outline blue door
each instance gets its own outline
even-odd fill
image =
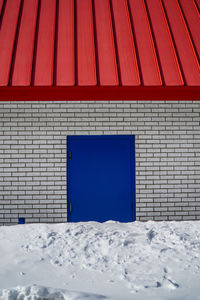
[[[135,157],[134,136],[128,135],[118,135],[100,136],[67,136],[67,183],[68,217],[68,221],[72,222],[87,221],[95,221],[102,222],[110,220],[114,220],[122,222],[130,222],[135,220]]]

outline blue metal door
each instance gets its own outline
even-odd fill
[[[67,136],[67,183],[68,217],[68,221],[74,222],[83,221],[94,221],[103,222],[109,220],[114,220],[122,222],[129,222],[135,220],[135,157],[134,136],[128,135],[112,135],[104,136]]]

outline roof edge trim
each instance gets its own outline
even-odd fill
[[[21,86],[8,86],[6,87],[0,87],[0,101],[50,101],[54,100],[75,101],[86,100],[90,101],[101,100],[103,101],[108,100],[159,100],[161,101],[166,100],[187,100],[200,101],[200,86],[35,86],[31,87]]]

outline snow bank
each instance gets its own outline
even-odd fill
[[[50,288],[40,286],[32,285],[34,286],[20,287],[20,286],[15,288],[9,289],[4,289],[0,291],[0,299],[17,300],[17,299],[22,300],[22,299],[26,300],[37,300],[35,299],[44,300],[46,299],[51,300],[76,300],[80,299],[85,300],[96,300],[105,299],[106,297],[98,295],[85,293],[81,293],[69,291]]]
[[[105,297],[122,300],[129,299],[148,299],[165,299],[181,299],[196,300],[200,298],[200,222],[148,222],[120,223],[110,221],[102,224],[94,222],[60,224],[52,225],[42,224],[22,225],[7,227],[0,227],[0,299],[101,299]],[[20,294],[25,296],[28,298],[20,298]],[[73,290],[78,292],[71,292]]]

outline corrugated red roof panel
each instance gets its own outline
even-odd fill
[[[104,86],[105,85],[118,85],[119,83],[117,68],[115,46],[113,32],[111,14],[110,6],[109,1],[105,0],[95,0],[94,3],[95,23],[96,35],[96,49],[98,49],[98,65],[97,65],[99,77],[99,84]]]
[[[0,0],[0,15],[1,13],[1,12],[4,0]]]
[[[15,49],[14,47],[16,34],[17,32],[17,27],[20,8],[20,0],[8,0],[6,4],[5,9],[1,11],[1,18],[3,18],[3,20],[1,20],[0,39],[0,86],[6,86],[8,85],[11,78],[10,79],[12,65],[11,62],[12,62],[12,58],[15,54]]]
[[[55,85],[62,86],[73,86],[75,83],[75,66],[74,59],[75,61],[74,48],[74,0],[65,1],[67,0],[60,0],[57,5],[58,5],[57,10],[57,30],[55,54]]]
[[[158,57],[160,64],[160,68],[162,75],[164,85],[169,86],[179,86],[184,84],[175,48],[172,37],[170,31],[170,26],[169,26],[162,2],[159,0],[150,1],[152,0],[147,0],[147,8],[149,12],[150,19],[152,27],[152,33],[154,34],[154,38],[156,42],[157,57]]]
[[[56,0],[47,0],[43,1],[40,1],[40,8],[38,18],[38,23],[36,35],[35,54],[33,73],[32,79],[33,85],[38,86],[49,86],[53,85],[54,65],[54,56],[55,28],[56,6]]]
[[[31,85],[31,80],[33,60],[34,43],[35,37],[35,32],[37,16],[38,0],[29,0],[24,2],[23,13],[21,17],[21,22],[20,22],[18,38],[15,51],[15,57],[13,63],[13,72],[11,76],[11,84],[14,86],[22,85],[27,86]],[[31,10],[31,14],[29,13]]]
[[[41,0],[0,0],[0,100],[106,100],[132,100],[136,99],[163,100],[200,100],[200,0]]]
[[[140,0],[130,0],[130,11],[132,19],[135,36],[135,41],[137,45],[138,51],[138,61],[140,62],[141,74],[141,79],[144,85],[162,85],[162,81],[159,69],[157,57],[154,43],[150,26],[150,21],[148,17],[147,10],[144,2]]]

